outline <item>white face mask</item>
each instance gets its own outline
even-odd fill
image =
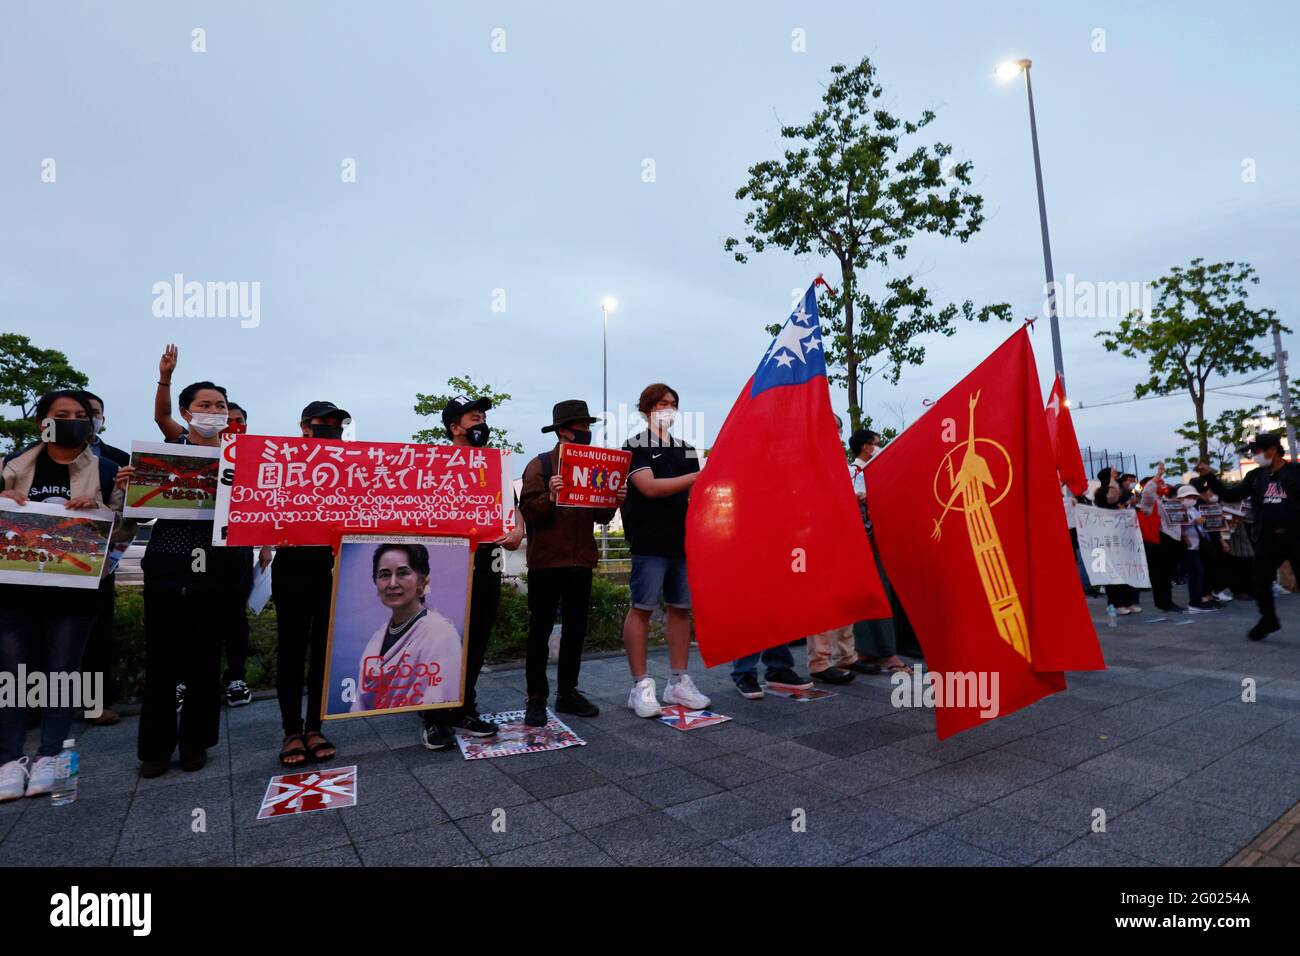
[[[101,416],[97,416],[93,418],[95,435],[103,432],[105,425],[105,419]]]
[[[661,409],[652,412],[652,421],[660,430],[669,430],[675,421],[676,414],[676,410],[670,409]]]
[[[222,431],[228,424],[228,414],[222,413],[193,413],[189,423],[192,430],[201,437],[210,438]]]

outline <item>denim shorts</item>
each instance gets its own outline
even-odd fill
[[[634,608],[651,611],[658,607],[661,594],[667,606],[687,609],[691,608],[691,601],[685,559],[633,554],[630,581],[631,602]]]

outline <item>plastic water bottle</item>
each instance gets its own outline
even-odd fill
[[[75,801],[77,797],[79,762],[79,756],[75,746],[75,739],[70,738],[63,741],[63,748],[56,760],[55,779],[50,798],[51,804],[56,806],[69,804]]]
[[[1108,604],[1107,609],[1108,623],[1108,627],[1114,628],[1117,627],[1117,613],[1116,609],[1113,605]]]

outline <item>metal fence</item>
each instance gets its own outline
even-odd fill
[[[1089,447],[1081,447],[1080,452],[1087,476],[1091,479],[1097,479],[1099,471],[1107,467],[1115,469],[1118,474],[1127,473],[1141,476],[1137,455],[1103,449],[1093,449]]]

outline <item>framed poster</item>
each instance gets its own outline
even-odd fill
[[[145,519],[158,518],[178,520],[213,520],[217,490],[220,447],[132,441],[131,464],[136,469],[126,489],[124,517]]]
[[[0,498],[0,583],[60,587],[97,588],[107,564],[115,514],[109,510],[69,510],[62,504],[29,502],[21,506],[7,498]]]
[[[464,641],[468,620],[472,576],[470,538],[434,535],[343,535],[338,545],[322,701],[322,718],[327,720],[385,713],[455,707],[463,704],[465,667]]]

